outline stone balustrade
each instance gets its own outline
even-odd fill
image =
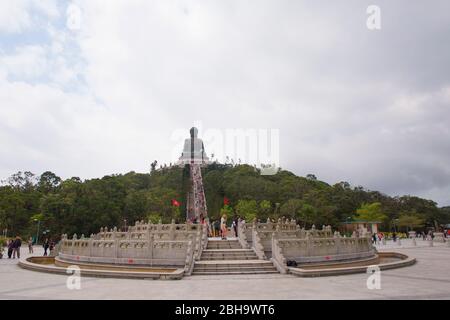
[[[252,225],[248,225],[248,224],[244,222],[238,224],[238,240],[242,247],[247,249],[251,247],[253,239],[252,238]]]
[[[162,240],[180,240],[188,238],[190,234],[196,234],[199,229],[202,229],[202,225],[198,224],[176,224],[173,222],[170,224],[138,224],[137,226],[129,228],[128,232],[124,232],[120,231],[115,228],[111,229],[108,231],[106,227],[100,229],[100,232],[95,236],[99,239],[147,239],[148,234],[154,234],[158,238]]]
[[[434,237],[434,242],[444,243],[445,241],[445,237],[443,232],[435,232],[433,233]]]
[[[131,264],[157,266],[184,266],[188,250],[190,243],[192,247],[192,241],[160,241],[151,239],[147,241],[131,240],[121,240],[117,239],[113,240],[75,239],[62,239],[59,256],[65,260],[99,263],[126,264]]]
[[[332,237],[333,233],[330,226],[322,226],[322,230],[316,229],[314,224],[310,230],[300,229],[295,220],[282,221],[280,218],[277,223],[274,223],[269,220],[265,223],[257,222],[255,221],[251,224],[242,224],[238,226],[239,228],[238,234],[241,245],[245,248],[254,248],[256,253],[261,259],[266,258],[271,258],[272,254],[272,238],[274,234],[278,238],[295,238],[304,239],[308,237],[317,238],[325,238]]]
[[[368,258],[375,256],[376,252],[369,237],[342,237],[337,234],[333,237],[327,238],[314,238],[309,236],[304,239],[279,239],[275,236],[272,237],[272,260],[279,269],[287,271],[287,261],[292,260],[300,264],[315,263],[351,260]]]
[[[71,240],[64,233],[59,244],[58,254],[62,260],[79,261],[96,263],[119,264],[130,264],[154,266],[169,266],[178,267],[182,266],[188,275],[192,272],[195,259],[199,259],[203,250],[207,244],[207,225],[195,224],[175,224],[172,220],[172,224],[146,224],[139,222],[133,227],[129,228],[128,232],[123,232],[115,228],[111,229],[101,228],[99,233],[88,238],[83,235],[79,238],[75,233]]]
[[[264,247],[261,242],[257,228],[252,228],[252,242],[253,248],[255,252],[259,259],[264,260],[267,258],[264,251]]]

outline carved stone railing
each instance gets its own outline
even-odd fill
[[[97,235],[93,236],[98,239],[146,239],[149,233],[157,235],[156,238],[163,240],[177,240],[188,239],[190,234],[196,234],[199,229],[202,229],[202,225],[198,224],[175,224],[173,220],[171,224],[140,224],[129,228],[128,232],[124,232],[117,229],[116,227],[109,230],[105,227],[100,229],[100,231]]]
[[[201,244],[199,256],[200,258],[202,251],[206,249],[208,244],[208,226],[204,224],[201,237]]]
[[[278,244],[278,241],[275,234],[273,234],[272,237],[272,255],[271,259],[270,259],[279,272],[283,274],[287,273],[288,270],[286,258],[283,255],[281,248]]]
[[[316,230],[314,224],[310,230],[300,229],[295,220],[283,221],[279,219],[278,223],[274,223],[269,220],[265,223],[257,222],[253,222],[252,227],[252,240],[257,238],[258,242],[257,244],[253,243],[251,245],[257,253],[262,251],[267,258],[271,258],[272,254],[272,239],[274,233],[278,239],[288,239],[292,238],[297,239],[306,239],[307,237],[316,238],[325,238],[333,236],[332,231],[330,226],[323,226],[321,230]],[[262,256],[261,252],[258,256]],[[254,234],[256,231],[256,237]]]
[[[250,226],[246,223],[239,223],[238,226],[238,240],[242,247],[246,249],[250,248],[251,247],[250,243],[252,242],[251,234],[252,236],[252,227]]]
[[[194,241],[190,240],[179,241],[175,240],[156,240],[151,236],[145,240],[123,240],[119,239],[109,240],[97,240],[93,238],[83,238],[77,239],[75,234],[73,239],[69,239],[64,235],[60,243],[59,256],[64,259],[89,262],[123,264],[153,265],[176,266],[185,265],[185,261],[187,254],[189,241],[191,242],[193,247]]]
[[[256,229],[257,228],[252,228],[252,239],[253,249],[259,259],[264,260],[266,259],[266,256],[264,252],[264,248],[262,244],[261,245],[261,240]]]
[[[188,248],[186,252],[185,264],[184,271],[186,275],[191,275],[193,271],[194,265],[194,244],[192,240],[191,239],[188,243]]]
[[[276,232],[287,231],[294,231],[299,230],[299,226],[297,224],[295,220],[283,221],[280,218],[277,223],[271,222],[269,218],[266,223],[258,222],[253,222],[253,224],[258,232],[273,232],[278,231]]]
[[[369,237],[354,237],[348,238],[338,236],[330,238],[314,238],[310,237],[306,239],[273,239],[272,244],[272,257],[280,266],[280,268],[284,268],[286,260],[294,260],[298,263],[306,263],[332,261],[337,261],[366,258],[374,256],[376,252]]]
[[[206,229],[206,225],[201,225],[201,228],[198,229],[196,234],[195,237],[195,241],[193,242],[194,248],[194,258],[195,260],[199,260],[204,247],[203,248],[203,243],[204,235],[207,231]]]

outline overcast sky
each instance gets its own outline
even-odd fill
[[[316,1],[246,1],[240,0],[192,1],[82,0],[78,1],[34,0],[0,0],[0,180],[16,172],[28,170],[38,174],[50,170],[62,177],[92,178],[115,173],[148,172],[151,161],[168,162],[173,161],[174,132],[186,131],[194,124],[200,124],[202,129],[253,128],[279,129],[281,167],[300,175],[311,173],[330,184],[343,181],[393,195],[412,194],[432,199],[442,205],[450,205],[450,25],[448,0],[420,1]],[[366,8],[373,3],[381,8],[381,30],[368,30]],[[76,16],[77,8],[81,11],[80,19]]]

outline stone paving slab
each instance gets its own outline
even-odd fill
[[[265,260],[204,260],[200,261],[195,261],[195,264],[201,265],[212,264],[222,264],[226,265],[230,264],[262,264],[260,263],[271,264],[272,266],[272,262]]]
[[[216,253],[214,252],[221,253],[226,253],[231,252],[229,253],[238,252],[253,252],[253,250],[251,249],[205,249],[201,252],[207,252]]]

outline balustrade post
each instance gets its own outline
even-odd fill
[[[175,238],[175,221],[176,220],[172,219],[170,227],[170,234],[169,236],[170,240],[174,240]]]
[[[89,245],[88,243],[89,249],[89,256],[92,257],[93,251],[92,253],[93,249],[93,239],[94,235],[92,233],[89,239]]]
[[[77,235],[76,232],[73,236],[72,241],[72,248],[71,253],[73,256],[75,249],[75,244],[77,239]]]
[[[120,244],[118,239],[114,239],[113,242],[114,240],[114,247],[115,245],[114,252],[115,250],[114,255],[117,260],[119,251],[119,246]]]

